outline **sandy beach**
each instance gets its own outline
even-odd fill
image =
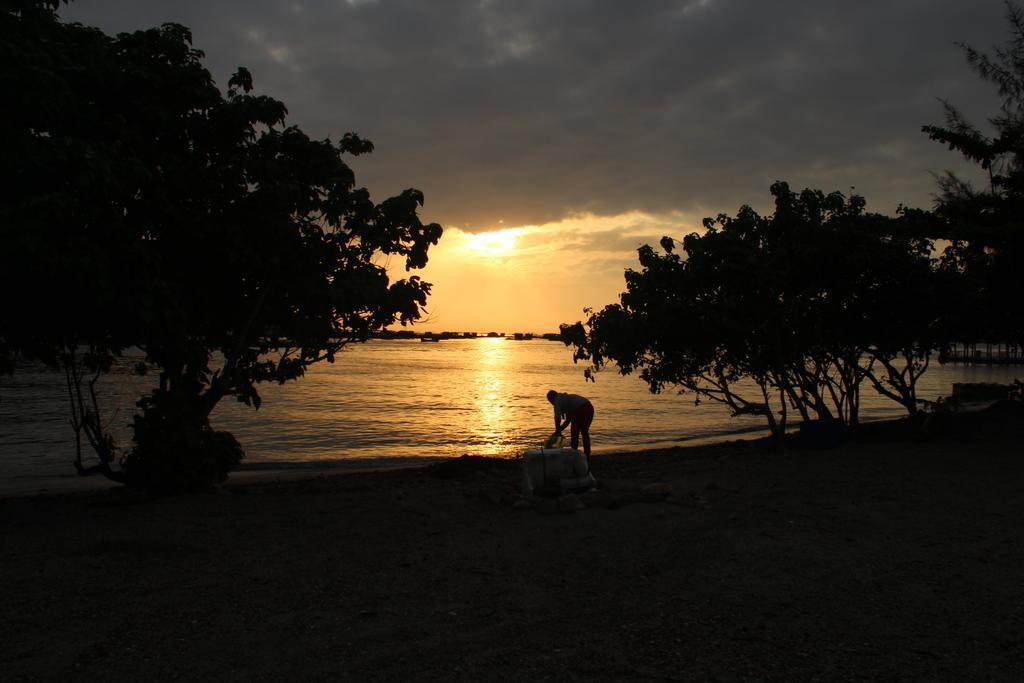
[[[0,664],[4,680],[193,680],[218,678],[256,680],[643,680],[838,679],[1019,680],[1024,674],[1024,476],[1019,413],[931,439],[910,438],[897,429],[878,428],[834,450],[773,449],[754,442],[595,456],[593,464],[603,495],[576,512],[559,512],[557,501],[531,507],[516,503],[521,471],[518,462],[469,457],[420,468],[231,481],[218,493],[152,500],[120,489],[0,500],[2,537]]]

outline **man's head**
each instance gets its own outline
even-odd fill
[[[553,390],[548,391],[546,396],[548,401],[553,404],[558,396],[558,391]]]

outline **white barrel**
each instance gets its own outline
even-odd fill
[[[524,471],[524,496],[542,492],[551,493],[585,490],[593,487],[596,483],[590,472],[586,455],[577,450],[569,448],[557,449],[530,449],[523,453]]]

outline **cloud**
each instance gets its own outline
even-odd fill
[[[699,222],[680,214],[658,216],[635,212],[612,216],[578,215],[551,223],[515,227],[492,232],[472,233],[453,228],[447,231],[444,240],[431,251],[431,262],[424,274],[427,280],[440,270],[499,269],[507,276],[513,274],[530,279],[549,277],[561,269],[581,279],[621,279],[623,269],[636,264],[637,248],[645,244],[657,245],[662,236],[669,235],[678,238],[702,229]]]
[[[929,172],[960,166],[957,158],[919,132],[921,124],[942,122],[937,96],[962,104],[977,121],[996,110],[992,92],[970,71],[953,41],[961,40],[986,49],[1005,40],[1004,8],[1000,0],[903,0],[899,2],[825,3],[807,0],[755,3],[732,0],[626,3],[615,0],[486,0],[478,2],[455,0],[332,0],[224,2],[96,0],[71,4],[63,14],[114,32],[174,21],[190,26],[220,84],[241,64],[251,68],[258,88],[287,102],[292,120],[317,138],[355,130],[376,142],[376,153],[353,161],[358,177],[379,197],[413,186],[426,192],[425,217],[472,231],[553,223],[579,215],[701,215],[735,211],[743,202],[765,209],[770,183],[777,179],[828,190],[856,187],[876,210],[891,211],[896,204],[927,205],[934,184]]]
[[[656,245],[663,235],[682,236],[699,228],[692,218],[680,214],[652,215],[634,211],[616,216],[576,215],[555,222],[506,228],[494,232],[470,233],[452,227],[438,245],[431,249],[430,262],[421,277],[435,285],[430,300],[431,319],[424,328],[438,330],[507,330],[516,329],[543,332],[557,330],[560,323],[579,318],[585,306],[599,307],[616,299],[624,287],[623,270],[636,265],[636,249],[643,244]],[[392,273],[397,277],[405,275],[393,262]]]

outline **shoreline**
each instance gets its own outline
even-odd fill
[[[285,481],[308,479],[329,475],[425,468],[433,464],[468,457],[499,461],[521,462],[521,454],[514,456],[465,454],[457,456],[428,455],[422,456],[373,456],[309,460],[270,460],[244,461],[230,473],[222,487],[243,485],[247,482],[280,480]],[[122,488],[122,484],[108,480],[99,474],[86,477],[78,476],[70,466],[65,474],[11,474],[0,477],[0,500],[40,496],[70,495]],[[678,439],[670,442],[659,442],[622,447],[595,447],[592,457],[600,459],[619,456],[660,453],[741,444],[755,444],[769,441],[765,428],[750,427],[727,433]],[[906,422],[905,418],[880,418],[864,420],[861,424],[861,431],[867,435],[882,430],[899,431]],[[979,404],[970,413],[983,413],[986,406]],[[797,433],[794,426],[788,436]]]
[[[424,468],[437,463],[468,457],[498,461],[521,462],[521,455],[506,457],[496,455],[426,456],[398,456],[388,457],[376,456],[313,460],[257,461],[243,462],[231,472],[222,486],[244,485],[248,481],[297,480],[344,474]],[[108,480],[100,474],[84,477],[78,476],[69,465],[68,474],[17,474],[0,477],[0,500],[36,496],[56,496],[100,491],[111,488],[123,488],[122,484]],[[725,434],[721,437],[698,437],[668,445],[657,445],[623,448],[595,448],[592,457],[605,457],[679,449],[700,448],[743,441],[755,442],[764,438],[736,439]]]
[[[249,482],[300,481],[327,476],[408,469],[422,469],[438,463],[466,458],[521,463],[521,455],[507,457],[499,455],[464,455],[457,456],[375,456],[309,460],[266,460],[243,462],[230,473],[221,487],[243,486]],[[71,495],[123,488],[123,484],[111,481],[99,474],[86,477],[78,476],[70,467],[67,474],[17,474],[0,477],[0,500],[30,497]],[[670,452],[681,458],[686,451],[729,446],[767,444],[770,440],[762,428],[748,428],[713,436],[703,436],[636,446],[595,448],[591,457],[599,460],[623,456],[652,455]],[[863,420],[859,433],[868,438],[877,438],[877,433],[889,434],[902,433],[906,428],[906,418],[889,418]],[[960,415],[983,415],[988,406],[980,405]],[[795,427],[786,435],[791,438],[797,433]]]
[[[418,458],[397,457],[393,458],[359,458],[325,461],[280,461],[243,463],[231,472],[222,486],[243,485],[248,482],[273,481],[294,481],[336,474],[383,472],[401,469],[424,467],[447,458],[432,456]],[[0,500],[42,496],[70,495],[125,488],[123,484],[109,480],[100,474],[82,477],[72,471],[65,475],[9,475],[5,478],[0,478]]]

